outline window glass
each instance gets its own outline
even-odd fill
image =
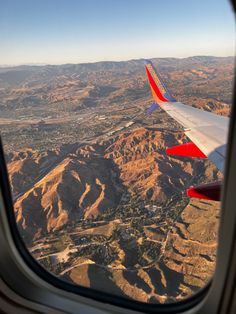
[[[223,166],[214,156],[209,137],[218,133],[220,155],[225,156],[221,146],[223,135],[221,127],[227,125],[231,105],[234,64],[234,35],[233,14],[227,1],[125,1],[13,1],[0,3],[0,125],[18,229],[30,253],[47,270],[64,281],[147,303],[169,303],[182,300],[194,294],[207,284],[214,274],[221,202],[199,198],[189,198],[185,192],[190,186],[201,187],[191,193],[202,193],[203,184],[214,183],[213,192],[217,194],[218,182],[223,180]],[[167,148],[192,142],[209,158],[194,158],[197,147],[180,148],[182,154],[167,152]],[[191,108],[204,109],[196,112],[182,110],[183,116],[165,111],[168,105],[182,111],[180,102]],[[208,141],[205,148],[199,143],[206,134]],[[226,119],[213,118],[208,113],[214,113]],[[193,130],[201,120],[200,128]]]

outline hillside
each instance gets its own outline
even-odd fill
[[[55,66],[24,66],[0,69],[0,126],[7,162],[17,224],[21,235],[34,258],[44,267],[56,276],[71,283],[93,288],[144,302],[155,303],[168,303],[188,297],[204,286],[212,277],[215,265],[220,203],[187,199],[185,191],[190,185],[215,181],[223,176],[210,161],[206,160],[166,156],[165,149],[188,141],[181,126],[160,109],[149,115],[145,113],[152,100],[142,60],[133,60],[125,62],[103,62],[87,64],[71,64]],[[176,99],[192,106],[226,116],[230,115],[234,66],[234,57],[222,58],[201,56],[181,59],[165,58],[152,60],[157,67],[164,81]]]
[[[163,149],[168,145],[173,145],[180,141],[186,140],[181,132],[171,133],[141,128],[120,135],[110,140],[80,147],[75,145],[70,152],[39,180],[31,177],[32,186],[15,201],[16,219],[21,232],[36,258],[59,276],[74,283],[109,291],[147,302],[168,302],[182,298],[196,290],[208,281],[214,269],[217,227],[218,204],[213,202],[203,202],[194,200],[190,203],[184,195],[185,188],[191,183],[216,179],[219,173],[209,162],[183,160],[167,157]],[[16,176],[19,170],[16,166],[13,170],[9,164],[11,175]],[[38,154],[31,152],[36,161],[41,160]],[[55,153],[46,154],[55,159]],[[194,273],[196,268],[200,269],[195,277]],[[41,251],[36,249],[41,242]],[[62,152],[57,151],[57,159]],[[101,287],[99,276],[103,278]],[[211,177],[207,176],[211,170]],[[172,288],[175,282],[176,289]],[[49,163],[51,158],[47,157]],[[15,159],[19,158],[19,153]]]

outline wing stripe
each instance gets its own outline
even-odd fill
[[[166,153],[169,155],[182,156],[187,156],[197,158],[207,158],[207,156],[192,142],[188,142],[190,143],[187,143],[171,147],[170,147],[166,149]]]
[[[155,82],[147,67],[145,66],[149,82],[159,102],[168,102],[168,101],[162,94]]]

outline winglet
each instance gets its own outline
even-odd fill
[[[161,79],[161,78],[157,73],[151,61],[149,60],[145,60],[145,66],[148,79],[149,83],[153,96],[153,97],[158,104],[164,103],[167,102],[175,102],[176,100],[174,99]]]

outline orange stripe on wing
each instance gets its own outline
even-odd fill
[[[168,102],[168,101],[162,94],[154,80],[147,67],[148,66],[145,66],[149,82],[152,89],[159,100],[163,102]]]
[[[154,90],[150,84],[151,93],[152,91],[153,98],[156,102],[156,103],[160,105],[160,104],[165,103],[163,101],[158,98]]]

